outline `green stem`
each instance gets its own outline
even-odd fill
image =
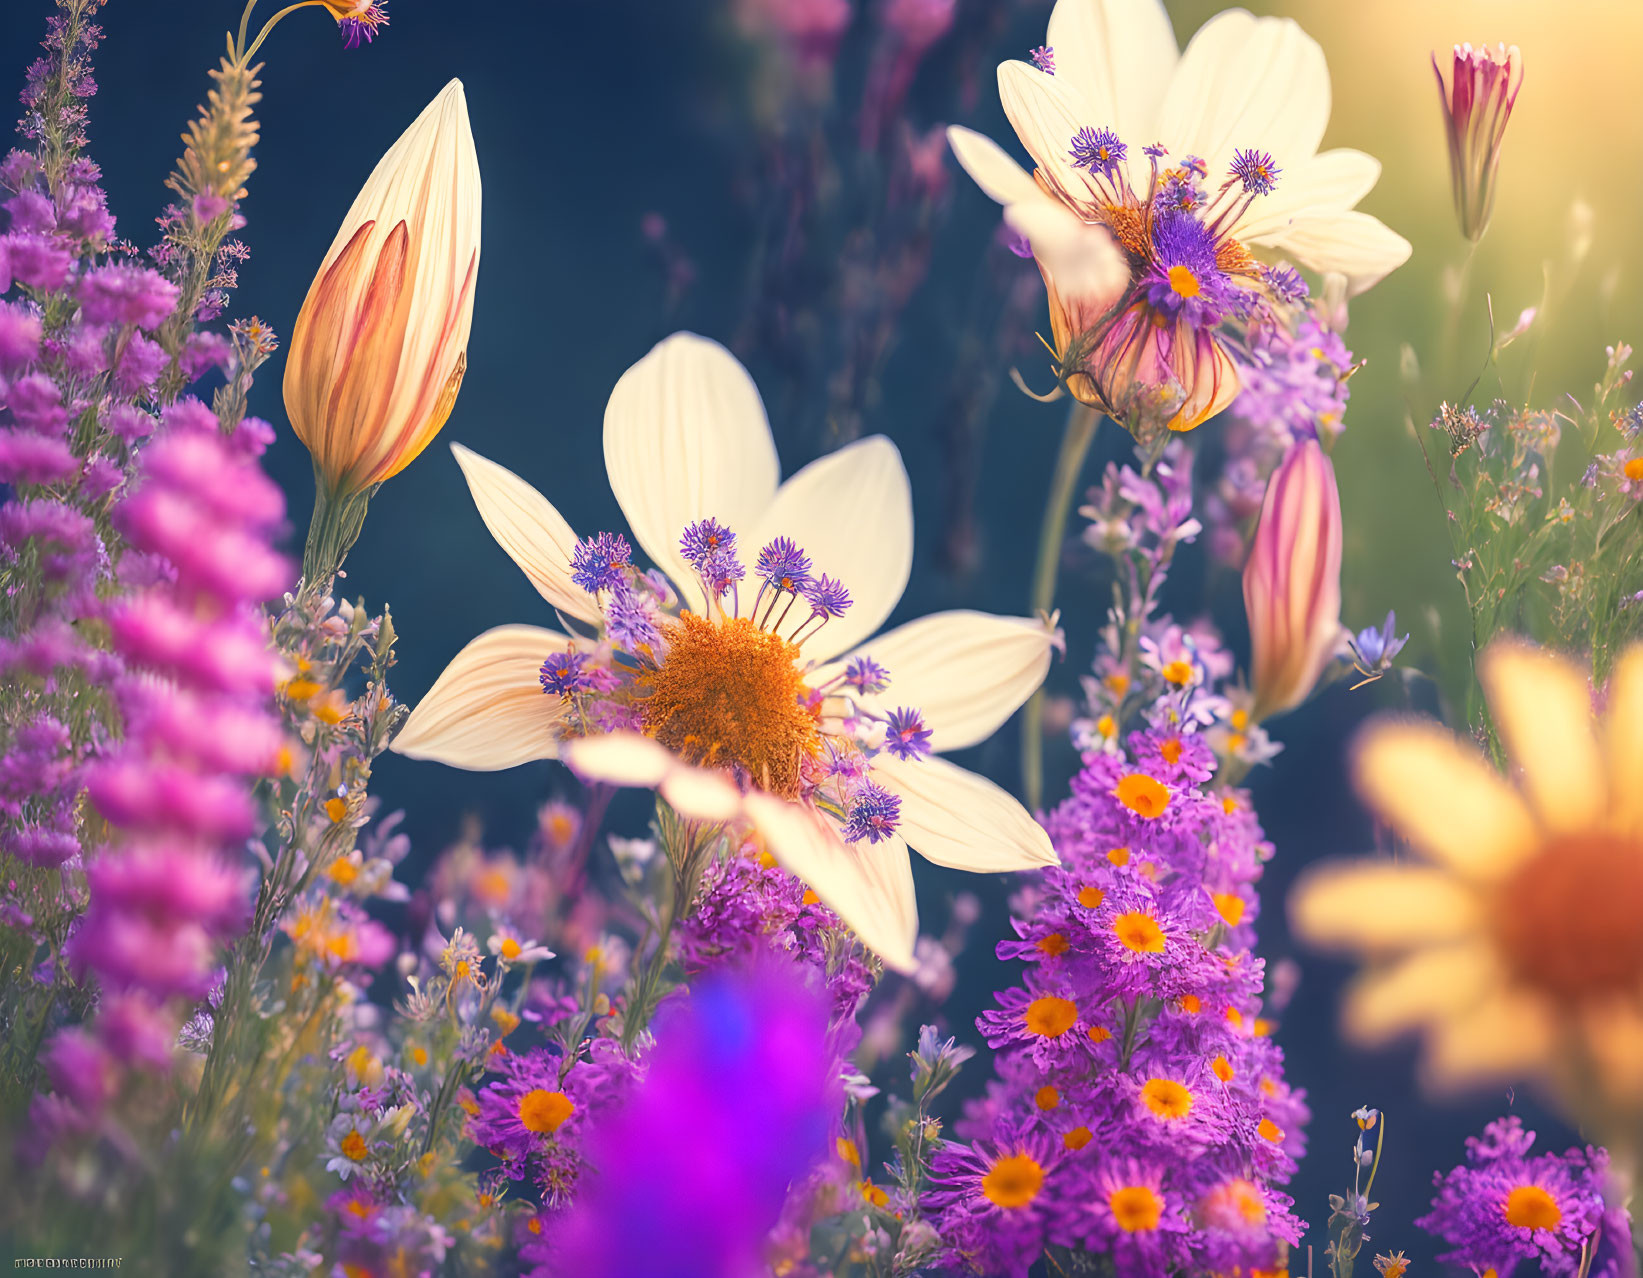
[[[1042,524],[1029,611],[1036,615],[1052,610],[1065,530],[1073,496],[1100,416],[1095,409],[1075,400],[1068,416]],[[1021,751],[1023,793],[1029,810],[1041,806],[1043,791],[1043,722],[1045,693],[1040,687],[1027,703],[1022,732]]]
[[[316,503],[303,557],[303,580],[308,587],[320,590],[328,589],[361,533],[369,502],[380,484],[347,493],[334,493],[319,474],[316,466]]]

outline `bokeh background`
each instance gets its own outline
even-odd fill
[[[729,17],[730,0],[543,0],[527,5],[393,1],[392,25],[374,47],[346,53],[322,14],[297,14],[268,44],[260,144],[233,315],[258,314],[284,335],[351,198],[380,154],[452,75],[464,79],[485,182],[484,251],[466,384],[446,432],[538,485],[582,532],[622,525],[602,472],[603,402],[620,373],[665,334],[683,326],[740,346],[764,392],[789,473],[854,430],[891,436],[911,473],[919,532],[913,581],[893,622],[955,606],[1021,612],[1063,409],[1034,403],[1008,387],[956,427],[954,386],[1013,361],[1039,387],[1049,381],[1028,330],[1045,325],[1041,300],[1026,306],[1027,325],[975,347],[998,296],[997,210],[950,163],[920,247],[928,256],[857,418],[841,425],[819,402],[802,326],[773,354],[749,305],[750,247],[760,242],[760,193],[779,181],[754,121],[771,110],[769,68]],[[1412,261],[1352,307],[1347,342],[1363,360],[1336,457],[1346,521],[1345,620],[1360,628],[1395,606],[1414,637],[1405,657],[1437,682],[1331,691],[1274,727],[1286,751],[1251,782],[1277,856],[1266,880],[1262,949],[1272,960],[1292,955],[1280,902],[1297,869],[1318,858],[1372,847],[1378,835],[1349,792],[1344,767],[1353,730],[1374,709],[1453,698],[1469,675],[1464,615],[1440,508],[1411,433],[1484,371],[1490,299],[1502,330],[1533,304],[1541,316],[1475,392],[1552,405],[1590,392],[1608,342],[1643,336],[1636,210],[1643,201],[1643,5],[1569,0],[1295,0],[1252,7],[1293,16],[1324,45],[1334,80],[1334,112],[1325,143],[1366,149],[1384,161],[1384,178],[1363,206],[1414,242]],[[1312,1149],[1293,1188],[1321,1269],[1327,1194],[1350,1177],[1351,1108],[1374,1103],[1391,1117],[1372,1247],[1433,1253],[1410,1222],[1424,1209],[1431,1170],[1457,1161],[1463,1137],[1512,1103],[1554,1143],[1568,1139],[1527,1096],[1422,1097],[1413,1050],[1353,1053],[1335,1033],[1342,966],[1300,953],[1303,979],[1280,1027],[1292,1081],[1313,1098]],[[394,688],[413,703],[467,638],[496,623],[544,619],[546,607],[481,526],[450,453],[440,443],[380,493],[348,571],[349,592],[392,607],[402,638]],[[231,0],[112,0],[90,129],[124,236],[148,244],[178,139],[240,7]],[[1430,51],[1467,39],[1520,45],[1528,76],[1509,134],[1493,228],[1471,260],[1453,221]],[[476,818],[491,844],[520,844],[542,799],[571,791],[567,774],[550,765],[475,776],[385,755],[372,786],[389,808],[404,807],[421,866]],[[954,32],[924,56],[902,113],[919,130],[955,120],[1007,139],[991,67],[1042,42],[1047,3],[961,0]],[[956,887],[977,888],[986,907],[942,1018],[964,1036],[997,982],[991,944],[1007,932],[1006,882],[962,879],[920,863],[921,909],[936,928]],[[1072,551],[1060,593],[1069,657],[1052,675],[1055,691],[1072,695],[1091,656],[1106,594],[1095,564]],[[251,402],[281,433],[267,460],[289,495],[296,550],[313,501],[308,458],[283,423],[277,356]],[[1244,642],[1236,575],[1188,552],[1168,602],[1186,617],[1208,608],[1237,646]],[[842,138],[852,133],[876,0],[857,0],[832,89],[810,106]],[[42,0],[0,4],[0,82],[15,90],[51,7]],[[1017,787],[1015,725],[962,761]],[[799,282],[825,312],[841,291],[875,282],[829,277],[825,261]],[[1182,42],[1219,7],[1209,0],[1173,0],[1168,6]],[[1127,451],[1128,436],[1104,426],[1087,474]],[[1051,750],[1048,795],[1055,797],[1076,762],[1067,746]],[[640,808],[616,809],[617,833],[639,833]]]

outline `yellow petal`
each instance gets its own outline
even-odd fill
[[[526,575],[538,592],[554,607],[581,620],[597,624],[601,615],[595,600],[571,579],[570,565],[578,537],[548,499],[514,473],[457,443],[451,444],[452,451],[465,476],[479,513],[490,533]]]
[[[1440,868],[1382,861],[1328,862],[1306,869],[1288,898],[1292,929],[1296,936],[1314,947],[1375,953],[1390,953],[1466,937],[1480,926],[1478,897],[1459,880]]]
[[[744,560],[750,568],[759,548],[778,536],[791,537],[811,559],[814,572],[840,579],[853,597],[851,607],[841,616],[828,621],[803,641],[803,654],[809,660],[821,662],[852,646],[877,630],[899,601],[910,574],[913,546],[913,519],[909,481],[898,450],[887,437],[873,436],[853,443],[806,466],[783,484],[745,542]],[[805,605],[798,604],[784,631],[791,634]]]
[[[1050,664],[1055,635],[1042,621],[967,611],[953,611],[929,615],[879,635],[814,674],[811,685],[825,684],[856,656],[870,656],[889,673],[890,686],[878,700],[886,707],[908,706],[920,710],[931,733],[931,747],[939,753],[966,748],[989,738],[1042,683]]]
[[[756,792],[747,796],[746,811],[765,838],[771,853],[788,870],[800,878],[892,969],[908,973],[914,968],[913,947],[918,927],[914,886],[906,843],[894,836],[877,843],[844,844],[833,822],[813,809]]]
[[[1442,1020],[1471,1005],[1501,976],[1490,947],[1479,942],[1423,949],[1388,966],[1365,973],[1349,988],[1342,1007],[1342,1023],[1349,1038],[1373,1047],[1407,1031]]]
[[[567,740],[560,749],[565,762],[584,778],[621,787],[655,788],[671,773],[683,765],[673,754],[653,740],[638,733],[624,731]]]
[[[1627,648],[1616,665],[1610,680],[1604,724],[1604,749],[1607,759],[1612,812],[1611,818],[1619,828],[1631,830],[1635,834],[1643,834],[1643,642]]]
[[[1554,1019],[1546,1002],[1520,990],[1498,986],[1470,1006],[1435,1024],[1429,1037],[1421,1074],[1426,1086],[1441,1095],[1503,1081],[1517,1081],[1543,1073],[1550,1057],[1557,1048]]]
[[[563,635],[532,626],[508,625],[484,632],[458,653],[417,706],[391,744],[394,751],[411,758],[434,760],[471,771],[494,771],[556,756],[559,736],[564,724],[562,699],[544,693],[539,669],[549,655],[566,650],[569,640]]]
[[[1490,645],[1479,657],[1476,667],[1502,740],[1512,761],[1521,771],[1520,784],[1542,826],[1558,831],[1575,831],[1593,828],[1604,816],[1607,771],[1598,751],[1588,678],[1573,663],[1549,651],[1515,640],[1501,640]]]
[[[1354,758],[1354,778],[1366,802],[1415,848],[1471,880],[1498,881],[1513,872],[1539,846],[1540,834],[1519,795],[1475,749],[1432,721],[1390,720],[1376,723],[1365,731]]]
[[[881,753],[873,761],[871,776],[901,798],[899,832],[912,848],[937,865],[980,873],[1007,872],[1040,868],[1060,864],[1046,832],[1018,801],[992,782],[938,757],[906,762]]]
[[[764,407],[752,379],[733,355],[718,343],[690,333],[677,333],[664,340],[624,373],[609,398],[604,421],[604,451],[610,484],[637,541],[656,566],[671,578],[691,608],[702,612],[705,603],[695,574],[680,554],[679,540],[688,524],[712,516],[736,533],[745,564],[757,548],[746,545],[752,524],[773,499],[780,470]]]

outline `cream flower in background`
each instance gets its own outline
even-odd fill
[[[657,788],[680,813],[705,821],[747,824],[891,965],[909,969],[917,924],[908,844],[937,864],[987,873],[1055,864],[1048,836],[1017,801],[990,781],[930,755],[977,745],[1003,723],[1042,682],[1057,637],[1046,622],[960,611],[929,615],[866,641],[892,613],[910,574],[913,538],[910,489],[898,451],[883,436],[864,439],[811,464],[781,484],[774,444],[757,390],[741,365],[717,343],[679,333],[663,342],[620,378],[607,407],[603,440],[610,483],[637,542],[671,583],[684,607],[661,611],[656,579],[637,573],[609,533],[583,543],[544,496],[509,471],[459,446],[453,446],[486,526],[577,635],[518,625],[491,629],[461,651],[412,714],[392,747],[401,754],[483,771],[561,756],[587,778]],[[711,526],[714,544],[800,548],[818,571],[806,594],[778,576],[750,603],[737,584],[714,586],[682,534]],[[598,554],[604,577],[588,575]]]
[[[1397,719],[1370,727],[1356,757],[1356,781],[1367,803],[1408,842],[1417,859],[1324,864],[1306,873],[1289,902],[1295,933],[1311,944],[1361,954],[1371,965],[1350,990],[1342,1013],[1347,1033],[1370,1045],[1417,1028],[1425,1033],[1427,1080],[1439,1088],[1531,1077],[1551,1085],[1579,1121],[1601,1108],[1637,1115],[1643,1106],[1643,899],[1643,644],[1629,649],[1613,673],[1601,722],[1594,719],[1586,674],[1564,658],[1516,641],[1499,641],[1480,655],[1479,671],[1500,736],[1518,777],[1515,787],[1470,745],[1430,722]]]
[[[993,140],[960,126],[949,129],[950,144],[962,165],[1029,242],[1048,289],[1057,356],[1087,366],[1068,386],[1077,396],[1123,418],[1133,384],[1173,375],[1185,399],[1171,427],[1188,430],[1230,402],[1239,387],[1231,355],[1210,334],[1243,304],[1238,294],[1267,288],[1252,249],[1347,279],[1350,292],[1361,292],[1409,258],[1409,242],[1355,206],[1377,182],[1381,166],[1373,156],[1351,149],[1318,150],[1330,115],[1330,80],[1322,49],[1293,21],[1229,10],[1213,17],[1180,52],[1161,0],[1057,0],[1045,44],[1053,51],[1053,73],[1019,60],[1002,63],[997,75],[1003,109],[1036,167],[1030,175]],[[1077,348],[1117,306],[1128,318],[1086,351]]]

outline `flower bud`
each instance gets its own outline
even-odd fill
[[[1495,184],[1503,136],[1524,76],[1519,48],[1502,44],[1495,48],[1455,45],[1450,83],[1446,84],[1435,53],[1432,58],[1447,129],[1454,200],[1463,235],[1475,243],[1488,228],[1495,196]]]
[[[1307,439],[1294,444],[1269,482],[1243,576],[1243,589],[1251,637],[1255,719],[1261,719],[1292,708],[1305,699],[1340,642],[1342,516],[1332,464],[1316,440]]]
[[[310,289],[294,326],[284,380],[284,402],[294,429],[312,454],[323,494],[333,498],[365,492],[399,472],[427,446],[449,417],[464,375],[480,249],[481,182],[461,83],[453,79],[380,161],[350,209]]]

